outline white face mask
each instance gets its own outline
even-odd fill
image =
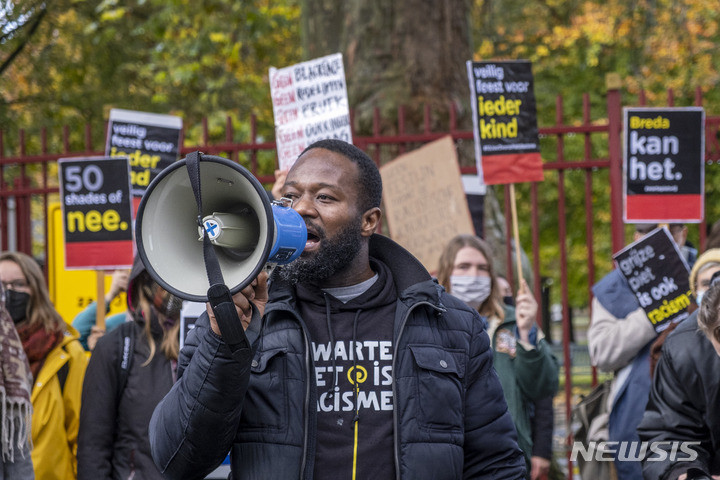
[[[491,288],[491,278],[488,276],[450,276],[450,284],[451,294],[463,301],[473,308],[477,308],[490,296]]]

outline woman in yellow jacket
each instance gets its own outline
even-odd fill
[[[5,304],[14,322],[28,359],[34,382],[31,397],[33,409],[31,432],[33,445],[32,458],[36,478],[44,480],[74,480],[77,474],[76,452],[82,385],[88,359],[78,339],[79,335],[72,327],[66,324],[52,305],[41,269],[32,257],[18,252],[5,252],[0,255],[0,280],[5,288]]]

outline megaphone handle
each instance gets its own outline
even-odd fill
[[[250,345],[239,317],[229,289],[225,284],[215,284],[210,287],[208,291],[208,300],[214,314],[224,342],[228,345],[234,358],[239,361],[244,362],[249,361],[251,353]],[[252,317],[251,321],[259,321],[259,311],[252,303]]]

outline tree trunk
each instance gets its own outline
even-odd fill
[[[457,110],[456,129],[469,130],[473,127],[466,63],[473,58],[470,28],[470,3],[465,0],[448,0],[441,2],[426,0],[371,0],[360,2],[346,2],[338,0],[306,0],[302,7],[304,49],[306,58],[310,59],[338,52],[343,54],[350,107],[354,110],[355,130],[360,135],[372,135],[374,108],[380,109],[381,131],[386,135],[397,133],[397,108],[405,106],[405,133],[415,133],[424,131],[424,105],[431,106],[431,131],[448,131],[450,104]],[[485,203],[485,220],[484,237],[494,248],[497,259],[504,266],[506,243],[504,215],[490,187]],[[457,150],[461,164],[468,167],[475,164],[473,142],[463,142]]]
[[[307,0],[303,6],[303,24],[306,28],[304,35],[307,57],[312,58],[337,52],[343,53],[348,83],[348,93],[350,104],[354,109],[357,131],[362,134],[371,134],[374,107],[378,107],[384,120],[383,131],[389,133],[396,132],[397,107],[403,105],[407,110],[406,127],[411,131],[420,131],[423,126],[423,105],[428,104],[431,108],[434,128],[447,130],[449,104],[454,104],[458,110],[458,127],[469,129],[472,123],[469,106],[470,95],[464,63],[471,58],[469,4],[464,0],[450,0],[443,2],[415,0],[347,2],[326,0]]]

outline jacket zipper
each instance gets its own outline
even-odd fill
[[[304,403],[304,437],[302,459],[300,474],[300,480],[304,478],[307,461],[309,436],[309,422],[310,412],[309,414],[310,405],[311,377],[312,379],[311,371],[310,352],[311,348],[305,326],[302,320],[298,318],[301,326],[306,347],[305,357],[306,371],[306,389]]]
[[[397,480],[401,479],[399,464],[399,423],[397,413],[396,377],[396,365],[398,348],[407,320],[414,309],[422,305],[426,305],[439,312],[445,312],[445,309],[427,301],[421,301],[409,307],[401,322],[397,338],[394,343],[393,349],[394,349],[392,365],[393,369],[393,382],[392,386],[394,407],[393,410],[393,419],[394,427],[393,431],[394,441],[394,456],[396,476]]]

